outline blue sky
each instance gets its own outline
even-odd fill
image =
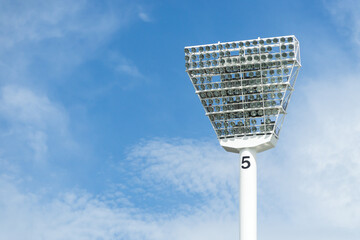
[[[132,240],[193,239],[238,239],[238,155],[225,152],[220,146],[185,71],[183,46],[293,34],[299,39],[301,46],[302,67],[278,144],[276,148],[258,155],[258,231],[259,239],[358,240],[360,236],[360,136],[360,112],[356,98],[360,84],[360,2],[355,0],[289,1],[103,1],[80,0],[44,1],[0,1],[0,239],[93,240],[128,239]]]

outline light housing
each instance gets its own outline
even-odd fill
[[[271,38],[261,38],[243,41],[238,41],[185,47],[185,66],[192,83],[218,138],[220,143],[227,151],[238,152],[243,148],[255,148],[259,152],[269,149],[275,146],[282,126],[288,105],[301,64],[299,42],[294,35]]]

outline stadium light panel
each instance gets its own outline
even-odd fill
[[[205,108],[207,117],[214,116],[214,120],[210,120],[213,126],[220,122],[222,127],[214,130],[222,146],[228,151],[237,152],[242,148],[257,145],[257,153],[275,146],[280,132],[287,106],[282,96],[291,96],[297,75],[301,65],[299,51],[299,43],[294,35],[274,38],[263,38],[237,42],[231,42],[185,47],[185,67],[201,101],[221,97],[227,100],[234,97],[239,97],[239,102],[228,101],[224,102],[214,101],[211,106]],[[240,115],[252,110],[265,110],[270,107],[276,107],[278,111],[274,126],[263,131],[233,131],[237,126],[226,126],[222,124],[229,119],[233,121],[245,120]],[[271,98],[278,97],[276,101],[257,100],[250,94],[257,94],[259,99],[266,99],[270,93]],[[205,78],[214,80],[205,85],[203,84]],[[294,79],[283,83],[282,79]],[[253,100],[254,104],[246,104]],[[266,113],[261,118],[266,118]],[[256,100],[260,104],[255,104]],[[229,113],[233,113],[232,118]],[[248,118],[252,118],[251,113]]]

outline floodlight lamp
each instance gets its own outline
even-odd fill
[[[238,152],[245,148],[250,148],[258,152],[264,151],[275,146],[277,142],[287,108],[301,64],[299,51],[299,42],[294,35],[273,38],[257,39],[186,47],[184,50],[186,70],[200,99],[206,102],[205,111],[214,128],[221,146],[226,150],[232,152]],[[253,128],[242,128],[244,122],[247,127],[249,123],[260,125]],[[272,123],[267,122],[264,116],[272,116]],[[282,99],[286,96],[286,101]]]

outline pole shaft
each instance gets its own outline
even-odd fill
[[[257,174],[256,155],[256,151],[249,149],[244,149],[240,151],[240,240],[257,240]]]

